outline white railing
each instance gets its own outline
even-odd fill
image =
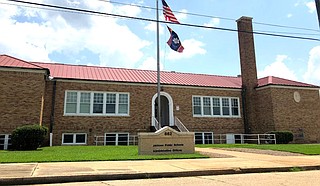
[[[176,117],[175,118],[175,127],[176,125],[178,129],[182,132],[189,132],[189,131],[180,120]]]
[[[122,141],[118,139],[115,139],[115,141],[111,141],[113,140],[106,141],[106,136],[94,136],[94,143],[96,146],[101,145],[110,145],[108,144],[113,145],[128,145],[126,146],[133,145],[138,145],[138,136],[136,135],[129,135],[128,138],[128,140],[122,140]]]
[[[155,117],[152,117],[153,125],[155,127],[156,131],[157,131],[161,129],[161,125],[159,125],[159,123]]]
[[[276,144],[276,138],[275,134],[213,134],[213,143],[218,144],[254,144],[252,143],[259,144]]]

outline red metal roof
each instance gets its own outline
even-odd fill
[[[92,66],[75,65],[52,63],[28,62],[6,55],[0,55],[0,66],[36,69],[49,69],[51,77],[57,78],[83,80],[107,81],[116,82],[141,83],[157,83],[157,72],[149,70],[129,69]],[[161,71],[161,83],[169,85],[183,85],[192,86],[209,87],[232,88],[240,89],[242,85],[241,77],[222,76],[186,73],[173,72]],[[266,77],[258,80],[258,87],[269,85],[282,85],[286,86],[309,87],[319,88],[318,86],[285,79],[271,76]]]
[[[16,67],[21,68],[38,69],[44,69],[41,67],[36,65],[29,62],[27,62],[23,60],[19,59],[6,55],[0,55],[0,66],[7,67]]]
[[[38,63],[33,62],[32,64],[34,64],[50,70],[50,74],[55,78],[75,79],[104,81],[123,82],[148,83],[157,83],[157,71],[145,70],[133,69],[115,68],[92,66],[70,65],[65,64],[49,63]],[[183,73],[161,71],[161,84],[178,85],[200,86],[207,87],[237,88],[241,88],[241,78],[235,77],[223,76],[207,75],[201,74]]]
[[[292,86],[307,87],[311,87],[320,88],[317,86],[305,83],[295,81],[281,78],[272,76],[267,76],[269,77],[265,77],[258,80],[258,87],[260,87],[268,85],[277,85]]]

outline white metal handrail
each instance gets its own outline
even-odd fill
[[[136,135],[129,135],[128,137],[128,141],[126,140],[119,140],[111,141],[113,140],[106,141],[106,136],[94,136],[94,143],[96,146],[100,145],[104,145],[104,146],[108,143],[112,143],[117,144],[115,143],[121,144],[134,145],[138,145],[138,136]]]
[[[175,127],[176,125],[178,129],[182,132],[189,132],[189,131],[181,121],[176,117],[175,118]]]
[[[154,126],[157,131],[161,129],[161,125],[160,127],[159,123],[155,117],[152,117],[152,118],[154,125]]]
[[[213,140],[215,144],[217,142],[221,144],[231,142],[231,141],[235,143],[237,141],[241,144],[255,142],[258,144],[276,144],[276,135],[274,134],[214,134],[213,136]],[[234,137],[231,140],[226,136],[231,135]],[[236,140],[235,136],[239,136],[240,138],[241,139],[237,138]]]

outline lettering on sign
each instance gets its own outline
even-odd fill
[[[185,154],[194,153],[194,133],[190,132],[179,132],[169,127],[165,127],[154,133],[140,133],[138,134],[139,138],[139,153],[140,155],[149,154],[180,154],[184,153]]]

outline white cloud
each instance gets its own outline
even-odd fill
[[[144,29],[154,32],[156,32],[156,22],[153,22],[149,23],[146,27],[145,25]],[[160,23],[159,25],[159,34],[162,35],[164,34],[164,28]]]
[[[122,5],[124,6],[119,6],[119,7],[114,10],[116,10],[115,13],[122,15],[131,16],[133,17],[139,15],[141,13],[141,9],[138,7],[130,5]]]
[[[306,82],[318,85],[320,85],[320,46],[319,46],[312,48],[309,54],[308,67],[307,71],[304,75],[304,81],[306,81]]]
[[[206,54],[206,50],[203,47],[206,45],[200,41],[193,39],[189,39],[187,40],[182,41],[182,46],[183,44],[184,49],[183,53],[179,53],[170,49],[170,51],[167,56],[168,60],[175,60],[191,58],[197,55],[202,55]]]
[[[86,50],[99,56],[100,61],[93,61],[93,63],[99,63],[104,66],[109,66],[133,68],[143,57],[142,49],[151,44],[140,38],[130,30],[127,26],[119,24],[116,18],[78,14],[74,13],[51,11],[40,9],[33,9],[1,4],[0,9],[0,26],[7,29],[0,29],[0,52],[26,60],[35,61],[51,61],[50,57],[54,52],[77,59],[76,55]],[[114,7],[111,3],[98,1],[70,0],[68,2],[62,1],[45,0],[45,1],[60,5],[68,3],[70,5],[93,10],[98,11],[115,13],[120,12],[133,16],[139,14],[141,10],[137,7],[118,6]],[[36,19],[32,19],[36,16]]]
[[[209,27],[214,27],[219,26],[220,22],[220,19],[218,18],[212,18],[209,22],[204,24],[204,26]]]
[[[290,18],[294,15],[290,13],[288,15],[287,13],[287,18]]]
[[[284,61],[288,59],[288,56],[284,55],[277,55],[275,62],[265,67],[262,71],[258,71],[258,76],[259,78],[269,76],[274,76],[287,79],[293,80],[297,80],[297,78],[294,72],[288,68]]]
[[[316,6],[314,1],[309,1],[311,2],[307,2],[306,5],[308,8],[310,13],[314,13],[316,10]]]
[[[152,57],[148,57],[138,68],[140,69],[149,70],[157,70],[157,60]],[[163,64],[161,62],[160,64],[160,70],[163,70],[164,68]]]
[[[174,13],[179,22],[182,22],[187,19],[187,15],[188,11],[185,9],[183,9],[178,12],[180,13]]]

